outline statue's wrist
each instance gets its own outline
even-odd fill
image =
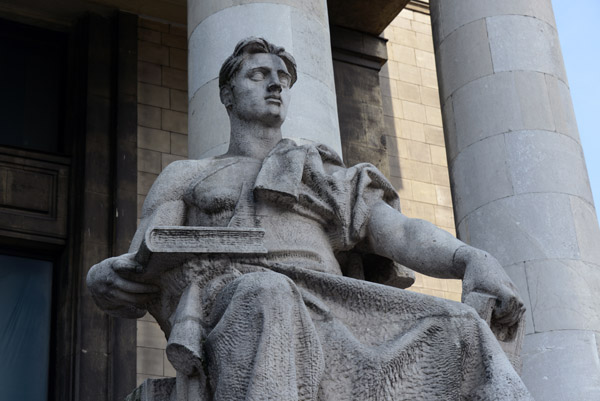
[[[453,267],[455,274],[458,278],[463,279],[466,273],[467,267],[474,264],[472,262],[477,258],[482,251],[467,245],[463,244],[456,249],[453,256]]]

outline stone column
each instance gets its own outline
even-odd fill
[[[387,60],[386,40],[377,36],[339,27],[332,26],[331,32],[332,42],[333,64],[336,86],[336,93],[344,162],[349,166],[368,161],[373,164],[388,177],[390,172],[385,132],[384,113],[381,87],[379,81],[379,72]]]
[[[295,1],[291,0],[188,0],[189,72],[189,158],[199,158],[221,154],[227,150],[229,135],[229,124],[226,112],[219,100],[218,75],[221,64],[232,51],[239,40],[249,36],[257,36],[284,47],[295,57],[298,65],[298,80],[292,89],[292,98],[286,121],[282,128],[284,137],[324,143],[341,152],[326,0]]]
[[[440,92],[458,235],[463,240],[496,256],[517,285],[527,305],[527,333],[523,354],[524,358],[523,379],[537,400],[583,400],[600,399],[600,371],[597,340],[600,328],[600,232],[590,189],[550,0],[430,0]]]

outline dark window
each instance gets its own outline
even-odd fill
[[[0,396],[0,400],[41,401],[47,400],[50,345],[52,277],[53,263],[49,261],[5,255],[0,254]]]
[[[0,19],[0,145],[16,147],[53,153],[62,153],[62,137],[65,101],[65,90],[67,47],[67,35],[63,33],[42,29]]]

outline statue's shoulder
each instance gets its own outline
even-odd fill
[[[209,157],[211,158],[195,159],[190,159],[178,160],[174,161],[167,165],[161,174],[165,173],[170,174],[178,173],[183,174],[189,171],[196,171],[205,169],[214,164],[217,159],[216,157]]]
[[[166,181],[172,184],[172,185],[183,184],[193,179],[201,173],[213,168],[217,161],[217,159],[213,157],[210,158],[200,159],[178,160],[171,163],[161,172],[157,180],[162,181]]]
[[[189,160],[180,160],[170,163],[159,175],[153,184],[148,196],[153,200],[158,202],[174,198],[180,198],[192,182],[205,172],[213,169],[216,162],[216,158],[205,158],[207,159]]]

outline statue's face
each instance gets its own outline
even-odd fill
[[[268,126],[277,127],[281,125],[285,119],[290,97],[290,91],[291,77],[282,59],[274,54],[259,53],[249,55],[231,82],[230,94],[231,108],[230,112],[241,120],[246,121],[260,121]]]

